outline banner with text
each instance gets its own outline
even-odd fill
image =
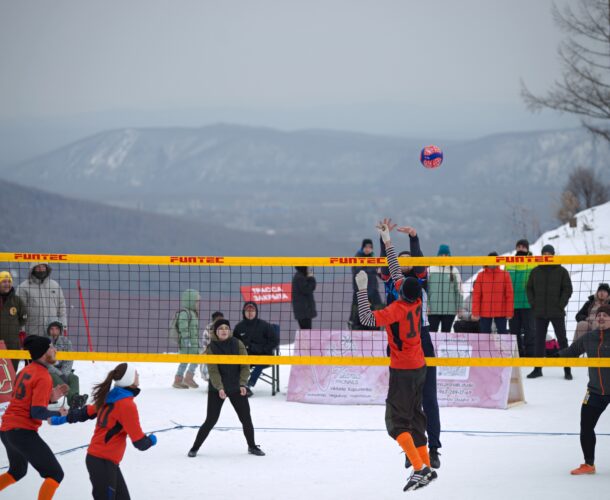
[[[260,304],[276,303],[291,302],[291,283],[283,283],[281,284],[258,285],[246,286],[241,286],[240,289],[244,301],[251,301]]]

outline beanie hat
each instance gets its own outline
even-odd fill
[[[402,250],[398,255],[398,257],[407,256],[411,256],[411,252],[406,250]]]
[[[605,305],[601,305],[597,310],[596,315],[597,315],[602,312],[606,313],[609,317],[610,315],[610,304],[603,304]]]
[[[219,319],[215,322],[213,328],[215,334],[217,330],[221,325],[227,325],[230,329],[230,322],[227,320],[223,318],[221,319]]]
[[[362,242],[361,248],[363,248],[368,245],[373,246],[373,241],[371,239],[365,238],[367,239],[363,239]]]
[[[13,283],[13,279],[11,273],[7,271],[4,271],[0,272],[0,282],[6,280],[8,280],[11,284]]]
[[[445,244],[441,244],[439,247],[437,254],[437,256],[445,255],[450,256],[451,256],[450,246],[449,248],[449,246]]]
[[[529,251],[529,241],[526,239],[521,239],[517,241],[515,247],[522,246],[528,249]]]
[[[421,286],[419,282],[416,278],[412,277],[408,277],[403,280],[400,289],[400,295],[402,299],[408,302],[414,302],[421,297]]]
[[[124,375],[120,379],[115,381],[115,385],[119,387],[127,387],[131,386],[135,383],[136,371],[135,367],[132,365],[128,365]]]
[[[25,338],[24,344],[24,348],[29,351],[32,360],[36,360],[42,357],[46,352],[49,348],[51,344],[50,338],[36,335],[30,335]]]
[[[220,318],[224,317],[224,315],[223,313],[219,311],[215,311],[211,316],[213,322],[214,322]]]
[[[555,250],[553,246],[549,244],[542,246],[541,254],[548,253],[552,255],[555,255]]]
[[[491,252],[487,255],[490,256],[498,256],[498,253],[494,251],[492,252]]]
[[[598,287],[597,292],[601,291],[599,290],[603,290],[606,291],[610,296],[610,285],[609,285],[606,283],[600,283]]]

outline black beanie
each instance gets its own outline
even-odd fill
[[[596,315],[602,312],[606,313],[609,317],[610,315],[610,305],[608,304],[604,304],[597,309],[596,314]]]
[[[555,255],[555,250],[553,246],[549,244],[542,246],[541,254],[548,253],[552,255]]]
[[[599,290],[603,290],[606,291],[610,296],[610,286],[606,283],[600,283],[598,287],[597,292],[601,291]]]
[[[227,320],[223,318],[221,319],[215,320],[213,329],[215,334],[219,326],[223,325],[227,325],[230,329],[230,322]]]
[[[529,241],[526,239],[521,239],[517,241],[515,247],[520,246],[526,247],[528,251],[529,249]]]
[[[373,246],[373,244],[372,240],[367,238],[368,239],[363,239],[362,243],[361,248],[363,248],[368,245]]]
[[[400,295],[402,299],[408,302],[414,302],[421,297],[421,286],[419,282],[416,278],[412,277],[406,277],[400,287]]]
[[[34,335],[30,335],[25,338],[24,344],[24,348],[29,351],[32,360],[36,360],[42,357],[46,352],[49,348],[51,344],[51,338]]]

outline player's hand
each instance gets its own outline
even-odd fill
[[[472,315],[471,318],[472,321],[479,321],[480,317],[478,316]]]
[[[60,407],[58,411],[59,411],[61,417],[62,416],[67,416],[69,411],[68,409],[64,407]]]
[[[392,223],[390,218],[385,218],[378,223],[376,227],[384,243],[388,243],[390,240],[390,233],[397,225]]]
[[[222,400],[226,399],[227,396],[224,390],[221,389],[219,392],[219,396]]]
[[[365,290],[367,289],[368,281],[368,277],[365,271],[361,270],[360,272],[356,274],[355,279],[358,290]]]
[[[417,236],[417,232],[416,229],[410,226],[402,226],[404,227],[400,227],[396,228],[397,232],[407,234],[411,237],[413,237]]]
[[[56,401],[67,394],[69,390],[69,388],[67,384],[62,384],[53,388],[51,392],[51,401]]]
[[[240,388],[240,394],[241,396],[245,396],[247,395],[247,391],[246,387],[242,386]]]

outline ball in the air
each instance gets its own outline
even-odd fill
[[[438,147],[434,145],[428,145],[423,148],[420,155],[420,160],[423,166],[427,168],[432,169],[439,167],[442,163],[443,159],[443,154],[442,150]]]

